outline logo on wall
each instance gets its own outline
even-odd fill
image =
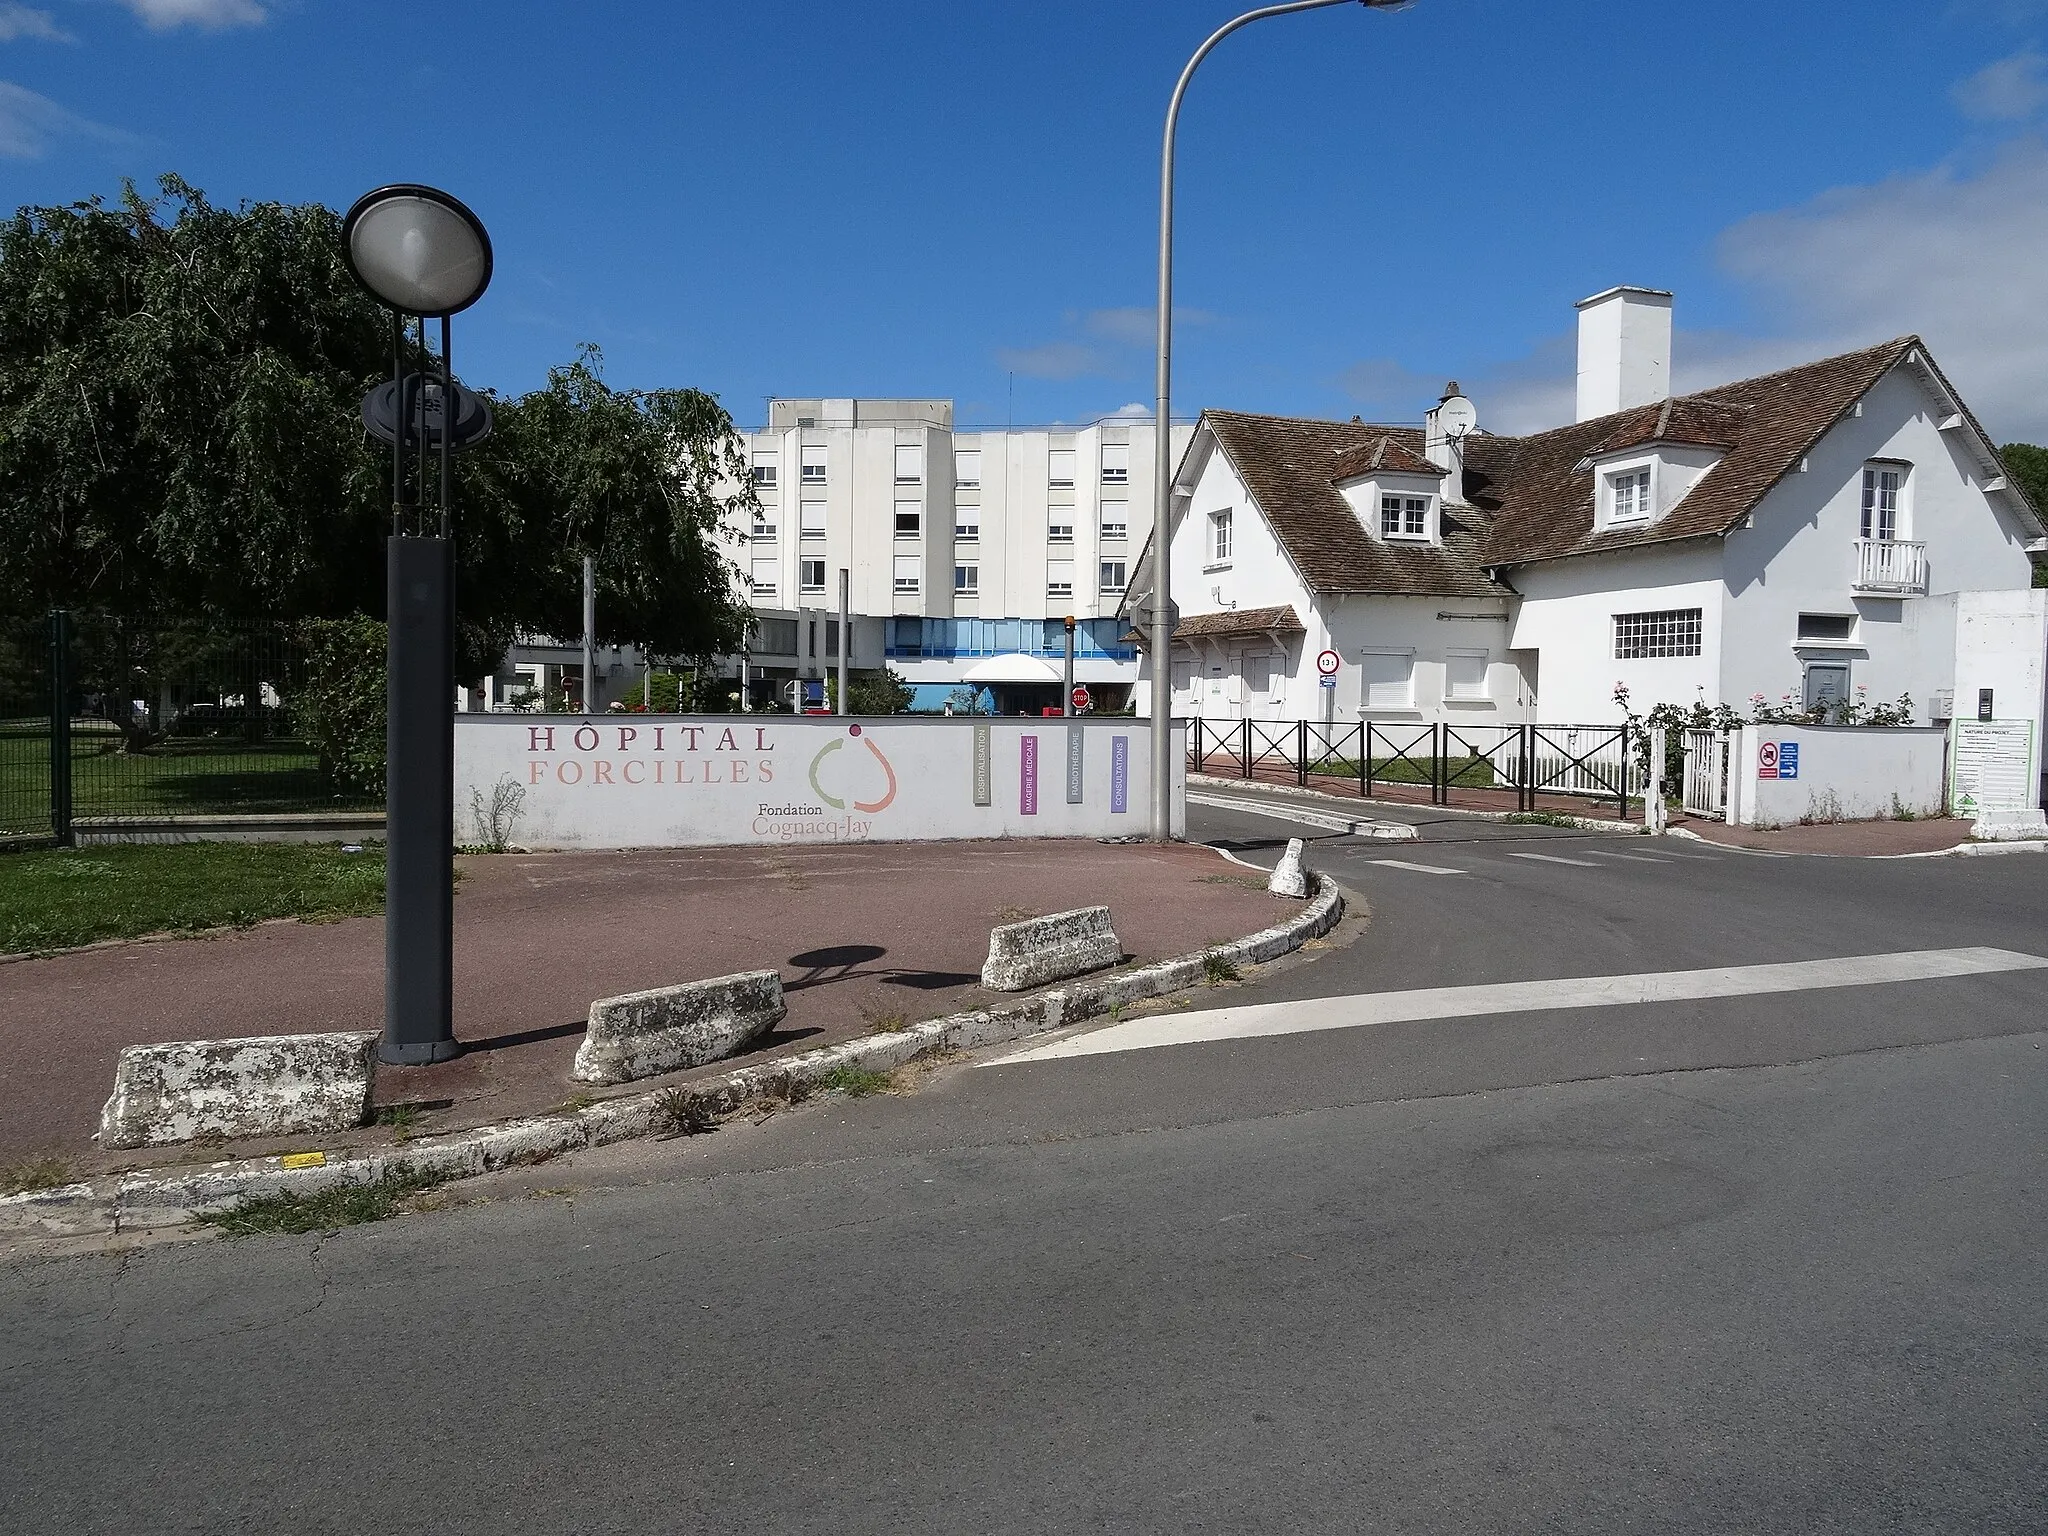
[[[887,790],[878,800],[870,801],[853,800],[854,810],[870,813],[879,812],[892,804],[897,792],[897,781],[891,764],[871,737],[863,737],[863,729],[858,723],[848,726],[848,736],[861,739],[886,776]],[[809,769],[809,781],[814,791],[821,800],[838,810],[845,811],[847,799],[831,794],[821,781],[820,772],[829,758],[845,745],[845,740],[835,738],[822,747],[812,760]]]

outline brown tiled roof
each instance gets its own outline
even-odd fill
[[[1422,463],[1422,432],[1417,428],[1272,417],[1211,410],[1203,416],[1312,591],[1441,596],[1501,596],[1505,589],[1486,578],[1477,557],[1485,522],[1483,512],[1447,509],[1442,546],[1383,542],[1368,535],[1334,483],[1340,458],[1362,451],[1368,455],[1382,442]]]
[[[1337,454],[1332,466],[1331,479],[1336,484],[1380,472],[1441,477],[1448,472],[1431,462],[1417,449],[1388,433],[1382,433],[1371,440]]]
[[[1469,498],[1493,514],[1479,557],[1490,567],[1723,534],[1735,526],[1857,400],[1921,343],[1911,335],[1870,348],[1522,438],[1474,437],[1468,441],[1465,488]],[[1723,446],[1725,453],[1669,513],[1648,526],[1594,534],[1594,457],[1660,440]]]
[[[1719,535],[1733,529],[1843,415],[1887,373],[1923,344],[1909,335],[1869,348],[1524,437],[1474,435],[1465,442],[1464,489],[1469,506],[1446,506],[1442,547],[1380,541],[1367,533],[1335,485],[1379,466],[1436,473],[1423,457],[1420,429],[1208,411],[1203,417],[1313,591],[1492,597],[1506,592],[1488,573],[1528,562]],[[1594,460],[1661,441],[1713,447],[1722,455],[1667,515],[1646,526],[1594,533]]]
[[[1173,639],[1210,638],[1268,632],[1304,633],[1305,627],[1291,604],[1274,607],[1217,612],[1183,617],[1173,632]]]

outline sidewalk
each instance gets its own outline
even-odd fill
[[[1908,821],[1874,820],[1787,826],[1778,830],[1729,825],[1720,820],[1674,816],[1669,824],[1717,845],[1762,851],[1860,857],[1879,857],[1943,851],[1970,841],[1973,822],[1966,819],[1939,817]]]
[[[1077,907],[1108,904],[1127,958],[1158,961],[1237,938],[1277,922],[1284,907],[1255,876],[1201,847],[1022,841],[462,857],[455,911],[455,1033],[471,1050],[434,1068],[379,1068],[376,1103],[415,1105],[412,1133],[438,1132],[553,1108],[578,1091],[567,1075],[593,998],[744,970],[779,967],[790,1013],[760,1050],[809,1049],[875,1030],[991,1004],[978,979],[993,924]],[[379,1028],[383,1009],[383,919],[361,918],[326,924],[280,922],[213,938],[126,944],[0,966],[0,1163],[48,1153],[83,1171],[195,1159],[194,1148],[102,1154],[91,1140],[124,1043]],[[320,1139],[328,1147],[392,1139],[389,1127]]]

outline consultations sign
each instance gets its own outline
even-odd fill
[[[1125,718],[1074,720],[609,715],[591,716],[457,715],[455,809],[458,840],[481,840],[489,806],[519,802],[509,841],[528,847],[586,848],[1125,835],[1149,831],[1145,793],[1150,759],[1147,721]],[[1184,728],[1176,723],[1174,832],[1184,832]],[[1041,758],[1066,765],[1064,793],[1040,794]]]

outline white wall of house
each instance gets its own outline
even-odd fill
[[[1173,712],[1209,720],[1262,719],[1399,722],[1446,719],[1474,725],[1529,719],[1521,674],[1507,648],[1506,603],[1491,599],[1313,594],[1224,453],[1210,453],[1175,528],[1171,549],[1173,590],[1184,622],[1192,618],[1291,605],[1307,631],[1302,635],[1235,635],[1185,642],[1175,649]],[[1325,648],[1340,656],[1335,689],[1323,690],[1315,661]],[[1227,558],[1217,557],[1214,515],[1231,514],[1231,549]],[[1434,492],[1435,482],[1416,481],[1417,488]],[[1376,496],[1361,503],[1376,510]]]
[[[1864,398],[1861,413],[1843,418],[1757,506],[1750,525],[1726,539],[1727,616],[1716,695],[1742,709],[1753,693],[1803,698],[1804,673],[1809,666],[1847,666],[1849,688],[1865,687],[1872,702],[1910,695],[1924,723],[1935,692],[1956,687],[1956,609],[1943,595],[1994,590],[2024,593],[2031,585],[2031,568],[2020,524],[2003,496],[1983,489],[1988,475],[1961,429],[1941,430],[1948,409],[1909,367],[1888,373]],[[1925,545],[1927,595],[1884,595],[1857,588],[1864,466],[1874,462],[1906,467],[1897,541]],[[1802,614],[1852,620],[1848,641],[1801,639]],[[2048,638],[2039,632],[2014,648],[2038,655]]]
[[[1719,697],[1725,590],[1721,577],[1719,540],[1692,540],[1668,546],[1546,562],[1518,568],[1510,577],[1521,594],[1507,644],[1521,662],[1534,694],[1533,718],[1556,723],[1604,723],[1621,719],[1612,697],[1616,682],[1626,683],[1638,713],[1662,701],[1686,706],[1703,697],[1712,703]],[[1624,659],[1616,656],[1616,618],[1626,615],[1696,611],[1700,612],[1700,644],[1698,654]]]

